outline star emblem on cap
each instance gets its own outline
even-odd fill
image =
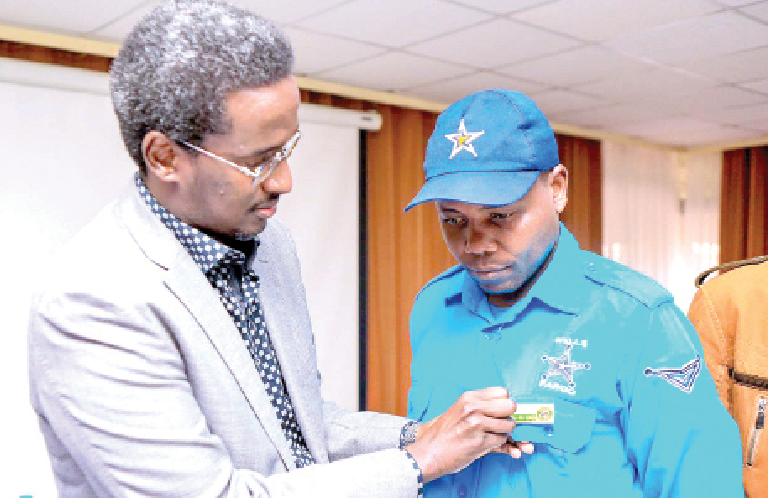
[[[451,155],[449,159],[452,159],[461,151],[465,150],[473,154],[477,158],[477,154],[472,143],[476,139],[485,133],[485,131],[473,132],[467,132],[465,125],[464,119],[462,119],[459,125],[458,132],[453,134],[446,134],[445,137],[453,143],[453,147]]]

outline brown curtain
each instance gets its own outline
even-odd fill
[[[359,110],[375,109],[383,116],[382,130],[366,133],[365,190],[365,252],[367,305],[364,329],[367,341],[366,409],[403,415],[407,410],[407,392],[410,382],[410,351],[408,321],[413,298],[426,282],[455,263],[443,243],[434,206],[419,206],[406,214],[402,210],[423,184],[422,162],[427,140],[434,127],[437,114],[302,90],[302,102]],[[584,248],[600,251],[600,149],[597,141],[558,135],[560,159],[569,169],[569,201],[563,220]],[[111,61],[107,58],[9,42],[0,41],[0,56],[107,72]]]
[[[435,209],[430,205],[420,206],[405,214],[403,209],[423,184],[422,164],[427,140],[434,126],[436,117],[434,113],[377,104],[376,109],[382,115],[383,125],[380,131],[367,134],[367,227],[368,307],[367,339],[368,343],[367,409],[403,415],[407,412],[407,393],[410,382],[410,349],[408,320],[414,297],[426,282],[453,264],[453,259],[443,243]]]
[[[559,158],[568,170],[568,203],[561,217],[562,221],[577,240],[582,248],[600,254],[602,247],[602,179],[601,146],[600,141],[596,140],[557,134]]]
[[[720,264],[768,254],[768,180],[768,146],[725,151],[723,155],[723,167],[721,197],[720,235]]]

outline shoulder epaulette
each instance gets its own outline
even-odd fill
[[[423,292],[433,285],[439,282],[450,278],[454,276],[462,270],[462,268],[459,264],[444,271],[436,276],[426,283],[416,296],[415,299],[418,299],[422,292]]]
[[[701,286],[708,276],[713,273],[719,271],[721,274],[733,269],[743,266],[759,264],[768,261],[768,255],[764,255],[748,259],[735,261],[715,266],[703,272],[696,277],[694,283],[697,288]]]
[[[636,299],[649,308],[653,308],[667,301],[673,301],[673,295],[653,279],[641,273],[609,259],[587,252],[590,256],[586,258],[585,274],[589,279],[627,294]]]

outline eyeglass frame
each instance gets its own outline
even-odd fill
[[[253,169],[240,165],[232,161],[219,156],[203,148],[182,140],[177,142],[207,156],[220,161],[236,169],[247,176],[253,178],[252,187],[265,181],[274,171],[279,164],[289,158],[302,135],[301,130],[297,130],[280,148],[265,159],[259,162]]]

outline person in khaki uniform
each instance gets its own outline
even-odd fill
[[[768,437],[763,435],[768,401],[768,307],[768,255],[759,258],[731,263],[709,270],[698,277],[696,284],[701,286],[694,297],[688,315],[698,332],[705,352],[705,359],[715,381],[721,400],[739,426],[742,440],[743,454],[743,480],[747,496],[752,498],[768,496]],[[727,272],[700,285],[708,275],[715,270],[731,269]]]

